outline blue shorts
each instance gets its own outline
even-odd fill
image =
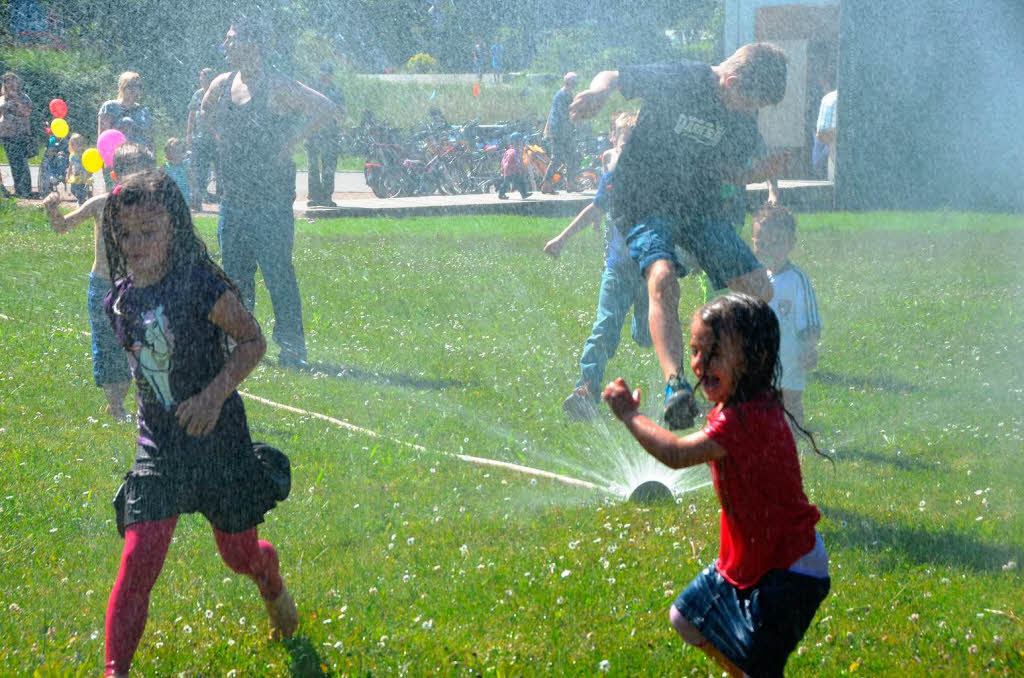
[[[686,268],[677,256],[677,245],[691,253],[711,280],[714,289],[725,288],[728,281],[754,271],[762,267],[745,242],[741,239],[727,219],[707,217],[675,218],[652,216],[634,225],[625,235],[631,257],[637,262],[643,275],[654,261],[669,260],[674,264],[680,277],[686,274]]]
[[[126,353],[118,341],[103,306],[104,299],[111,288],[110,281],[90,273],[87,302],[91,331],[93,362],[93,373],[96,385],[102,387],[107,384],[129,382],[131,377]]]
[[[788,570],[770,570],[750,589],[740,589],[724,579],[713,563],[705,568],[675,600],[674,606],[708,641],[748,675],[783,678],[786,661],[801,639],[830,588],[830,579],[813,577]]]

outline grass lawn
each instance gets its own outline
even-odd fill
[[[718,505],[703,468],[668,478],[681,492],[676,505],[639,507],[610,494],[458,460],[458,453],[526,465],[608,486],[665,474],[652,464],[603,408],[597,424],[567,423],[559,405],[577,377],[579,351],[593,319],[601,265],[601,238],[590,230],[577,237],[557,263],[540,254],[542,244],[566,225],[561,219],[467,218],[298,221],[295,253],[314,374],[280,371],[269,358],[242,385],[251,394],[378,432],[376,437],[313,416],[246,401],[254,437],[282,447],[293,459],[293,496],[269,515],[260,534],[274,543],[302,616],[299,637],[283,644],[265,641],[267,621],[255,588],[221,564],[207,524],[198,516],[183,517],[157,587],[135,666],[138,676],[426,675],[497,676],[596,675],[603,660],[612,676],[721,675],[700,653],[685,647],[667,623],[672,598],[716,555]],[[830,553],[834,588],[787,667],[790,676],[1024,676],[1024,463],[1023,218],[959,213],[802,214],[795,258],[815,283],[825,324],[820,363],[804,397],[810,425],[837,464],[804,455],[805,489],[825,515],[819,526]],[[102,393],[92,383],[85,291],[92,248],[87,228],[57,237],[46,228],[41,210],[18,209],[0,206],[0,529],[0,676],[97,676],[102,659],[104,609],[121,550],[109,502],[132,458],[134,430],[104,418]],[[655,413],[661,384],[653,352],[632,345],[628,332],[608,371],[645,389],[647,412]],[[681,307],[686,314],[699,304],[697,282],[685,279]],[[268,296],[261,290],[256,312],[268,336],[273,326]],[[215,222],[207,217],[199,228],[215,249]]]

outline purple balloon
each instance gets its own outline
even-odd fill
[[[96,147],[102,158],[105,166],[112,167],[114,153],[119,146],[126,141],[125,135],[120,131],[116,129],[107,129],[98,136]]]

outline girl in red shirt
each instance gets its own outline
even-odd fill
[[[703,570],[674,602],[669,615],[674,628],[686,642],[701,649],[734,676],[782,676],[786,660],[804,634],[830,587],[827,552],[814,527],[821,515],[805,496],[796,446],[786,420],[779,387],[779,324],[769,305],[748,295],[734,293],[714,300],[695,312],[691,327],[691,367],[708,400],[715,403],[704,429],[680,438],[638,413],[640,391],[632,392],[621,377],[607,386],[603,394],[611,409],[646,450],[665,465],[678,469],[708,462],[721,507],[719,558]]]

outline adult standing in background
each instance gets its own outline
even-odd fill
[[[31,176],[27,160],[35,154],[30,128],[31,100],[22,90],[22,82],[19,76],[9,71],[3,74],[0,86],[0,138],[6,154],[13,178],[15,195],[24,198],[31,197]]]
[[[563,78],[563,85],[553,97],[544,135],[551,143],[552,151],[549,165],[540,188],[541,192],[551,194],[556,192],[553,186],[554,175],[561,165],[565,165],[566,184],[567,190],[574,190],[579,161],[576,154],[575,128],[569,117],[569,106],[573,99],[578,77],[575,72],[567,72]]]
[[[307,205],[313,207],[337,207],[332,199],[335,183],[335,173],[340,152],[340,129],[337,120],[345,113],[344,96],[341,90],[333,81],[334,66],[325,62],[321,66],[317,90],[328,98],[335,107],[336,117],[327,126],[308,137],[305,146],[308,162],[308,198]]]
[[[198,125],[198,119],[203,98],[214,76],[213,68],[206,67],[199,71],[199,87],[193,94],[188,106],[188,112],[185,141],[186,147],[190,157],[190,178],[192,203],[190,208],[196,211],[202,210],[202,201],[207,192],[209,169],[213,159],[207,143],[199,132]]]
[[[494,79],[495,83],[501,83],[503,64],[503,55],[504,47],[499,43],[495,43],[490,47],[490,51],[492,63],[492,69],[494,73]]]
[[[141,104],[143,92],[143,79],[137,72],[125,71],[118,77],[118,98],[104,102],[98,112],[98,135],[109,129],[117,129],[125,135],[127,141],[144,147],[151,152],[155,153],[151,114],[149,108]]]
[[[97,137],[109,129],[116,129],[123,134],[128,142],[142,146],[155,155],[155,148],[152,125],[152,116],[148,108],[140,103],[143,92],[143,79],[137,72],[126,71],[121,73],[118,79],[118,98],[104,102],[98,111],[98,128]],[[110,168],[103,167],[104,180],[108,191],[114,186]]]
[[[828,149],[828,180],[834,183],[835,179],[836,133],[837,117],[836,113],[837,97],[837,90],[833,90],[824,95],[821,101],[816,128],[816,141]]]
[[[203,134],[212,133],[216,150],[217,177],[222,186],[218,231],[224,270],[241,291],[246,308],[253,309],[255,300],[255,272],[259,266],[270,294],[275,320],[273,339],[280,346],[279,365],[299,369],[307,367],[300,294],[292,257],[294,238],[293,207],[296,173],[292,155],[295,144],[332,121],[335,108],[325,96],[275,70],[269,61],[270,29],[262,19],[243,15],[233,20],[222,46],[231,71],[215,77],[202,102],[200,123]]]

